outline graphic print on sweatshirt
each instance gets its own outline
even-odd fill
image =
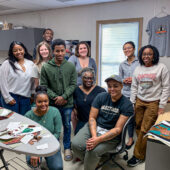
[[[141,89],[148,89],[152,87],[153,86],[153,82],[156,78],[156,73],[152,73],[148,74],[139,74],[137,78],[141,87],[143,88]]]

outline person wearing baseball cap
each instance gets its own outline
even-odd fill
[[[105,80],[108,87],[108,92],[103,92],[97,95],[92,104],[88,123],[79,131],[72,141],[72,148],[75,155],[82,160],[84,160],[84,170],[94,170],[97,166],[100,160],[101,156],[111,150],[115,149],[118,144],[119,144],[122,130],[124,125],[130,116],[134,114],[133,107],[132,103],[126,97],[122,95],[121,91],[123,87],[123,85],[121,77],[117,75],[112,75]]]

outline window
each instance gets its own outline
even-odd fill
[[[96,39],[97,45],[97,49],[96,53],[97,55],[96,59],[98,66],[98,84],[102,86],[102,87],[106,87],[106,85],[104,81],[107,77],[113,74],[119,74],[119,67],[120,63],[126,59],[123,52],[123,44],[128,41],[133,41],[135,44],[136,48],[135,55],[137,56],[138,49],[141,47],[142,29],[142,25],[143,19],[141,18],[138,18],[134,19],[113,20],[105,21],[97,21],[97,41]]]

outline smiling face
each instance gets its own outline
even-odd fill
[[[90,72],[85,72],[82,78],[83,86],[86,88],[91,88],[93,85],[94,79],[94,75]]]
[[[125,55],[125,56],[129,57],[133,57],[134,56],[135,48],[130,44],[128,43],[123,46],[123,51]]]
[[[49,30],[48,31],[47,29],[43,35],[44,40],[48,43],[52,41],[53,37],[53,31]]]
[[[57,62],[61,63],[64,59],[66,53],[66,49],[65,49],[64,45],[56,45],[54,48],[54,49],[53,53]]]
[[[44,112],[46,112],[48,109],[49,103],[49,99],[47,95],[48,94],[38,94],[36,98],[36,102],[35,100],[37,111]]]
[[[47,47],[43,44],[39,49],[39,53],[44,61],[45,60],[49,57],[49,51]]]
[[[25,51],[23,47],[20,45],[15,44],[12,51],[15,58],[19,61],[19,60],[23,60],[24,58]]]
[[[86,57],[88,53],[88,49],[86,45],[84,44],[80,44],[78,50],[80,58],[81,57]]]
[[[122,94],[121,95],[121,91],[123,87],[123,85],[121,83],[114,80],[109,80],[107,83],[108,88],[108,92],[111,96],[112,99],[119,99]]]
[[[153,65],[152,61],[153,62],[154,55],[153,57],[153,50],[150,48],[145,48],[143,51],[142,55],[142,59],[144,63],[145,66],[148,67]]]

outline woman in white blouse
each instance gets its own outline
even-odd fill
[[[39,84],[40,75],[41,69],[43,64],[49,61],[52,57],[52,53],[51,48],[48,43],[47,44],[44,40],[43,42],[41,42],[37,45],[36,52],[36,58],[34,62],[35,62],[34,69],[33,67],[33,72],[35,80],[35,86],[37,87]]]
[[[25,46],[20,42],[13,41],[10,45],[8,53],[8,60],[4,61],[1,67],[1,92],[2,94],[1,99],[2,105],[3,107],[24,115],[25,113],[31,109],[30,101],[31,93],[32,88],[34,87],[33,74],[32,72],[34,64],[31,60],[32,60],[32,57],[28,52]]]

